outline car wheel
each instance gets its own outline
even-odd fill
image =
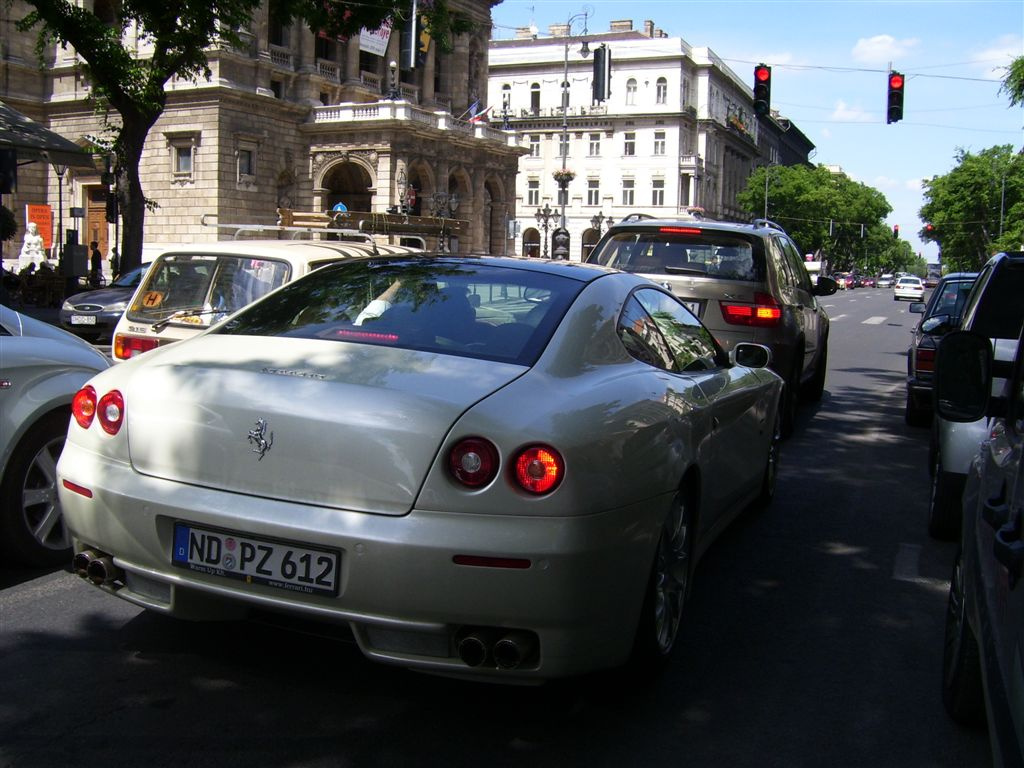
[[[917,400],[913,395],[908,392],[906,399],[905,410],[905,423],[910,426],[917,427],[928,427],[931,421],[932,413],[931,408],[926,408],[918,405]]]
[[[827,371],[828,355],[828,337],[826,336],[822,341],[822,348],[812,378],[804,385],[803,394],[804,399],[812,402],[816,402],[820,401],[823,395]]]
[[[966,617],[965,593],[963,581],[963,561],[962,552],[958,552],[954,566],[947,604],[944,637],[942,696],[944,705],[949,715],[956,721],[964,724],[977,725],[984,721],[983,684],[977,640]]]
[[[771,504],[775,494],[777,479],[781,438],[781,404],[777,409],[772,431],[772,436],[762,480],[760,493],[755,503],[757,507],[764,508]]]
[[[70,416],[65,412],[55,412],[48,415],[31,427],[16,447],[0,488],[0,547],[8,557],[29,566],[51,566],[67,563],[70,556],[70,535],[65,527],[57,492],[56,464],[64,444]]]
[[[941,540],[953,540],[959,535],[961,522],[961,498],[964,484],[956,477],[944,471],[941,464],[941,455],[936,451],[933,468],[928,515],[928,532],[934,538]]]
[[[634,666],[647,671],[655,671],[668,661],[677,638],[684,606],[689,590],[694,531],[690,504],[681,490],[675,497],[671,509],[662,526],[643,604],[633,650],[632,662]]]

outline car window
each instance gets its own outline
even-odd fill
[[[676,370],[676,361],[666,341],[654,320],[634,294],[629,298],[620,317],[617,329],[619,338],[631,356],[642,362],[664,370]]]
[[[666,341],[675,361],[674,371],[689,372],[715,369],[724,362],[724,358],[709,331],[698,321],[694,315],[673,297],[653,289],[637,290],[635,297],[651,317]]]
[[[758,237],[748,237],[731,232],[681,226],[630,230],[612,233],[589,257],[587,261],[630,272],[658,275],[705,275],[725,280],[760,281],[764,279],[764,253]]]
[[[794,285],[809,293],[813,290],[807,270],[796,246],[790,239],[780,236],[775,238],[781,246],[786,258],[786,263],[790,269],[790,273],[792,277]]]
[[[231,335],[280,336],[348,342],[431,351],[532,365],[584,283],[570,278],[500,266],[447,261],[443,259],[415,260],[388,258],[347,260],[323,266],[235,315],[218,332]]]
[[[970,329],[990,338],[1013,339],[1018,337],[1024,320],[1024,276],[1024,262],[1016,264],[1007,262],[998,272],[992,274],[984,288],[984,292],[979,298]]]
[[[974,282],[970,280],[945,281],[938,289],[932,299],[928,316],[945,314],[954,317],[959,317],[963,310],[964,305]]]

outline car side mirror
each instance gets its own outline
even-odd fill
[[[939,335],[947,333],[955,327],[956,320],[953,316],[946,314],[936,315],[928,319],[921,324],[921,332],[931,335]]]
[[[765,368],[770,365],[772,357],[771,349],[764,345],[747,342],[740,342],[735,345],[729,355],[731,364],[752,368]]]
[[[909,306],[908,311],[911,313],[922,314],[925,312],[926,304],[923,302],[912,302]]]
[[[989,404],[992,382],[992,347],[988,338],[968,331],[955,331],[944,336],[938,346],[935,363],[934,395],[936,412],[947,421],[963,423],[976,421],[986,415]]]
[[[825,276],[819,276],[816,284],[813,290],[813,294],[817,296],[828,296],[836,293],[838,289],[838,282],[833,278]]]

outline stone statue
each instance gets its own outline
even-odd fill
[[[19,269],[25,268],[32,263],[39,265],[46,261],[46,255],[43,246],[44,243],[42,235],[39,234],[36,222],[29,222],[27,227],[19,257]]]

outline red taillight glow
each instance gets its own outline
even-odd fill
[[[159,340],[142,337],[136,337],[117,334],[115,337],[113,347],[113,356],[118,359],[125,360],[137,355],[155,348],[160,344]]]
[[[83,486],[77,484],[65,479],[61,482],[65,488],[86,498],[92,498],[93,494],[91,490]]]
[[[935,349],[931,348],[922,348],[918,347],[915,352],[915,365],[918,371],[934,371],[935,355]]]
[[[498,450],[488,441],[482,438],[471,437],[462,440],[452,448],[449,457],[449,469],[454,478],[462,484],[471,488],[479,488],[491,482],[497,474],[499,463]]]
[[[112,390],[101,397],[96,408],[97,417],[104,431],[111,435],[117,434],[123,424],[124,410],[124,402],[121,393],[116,390]]]
[[[556,488],[564,476],[564,462],[560,454],[552,448],[544,446],[531,446],[521,451],[514,461],[514,475],[517,482],[523,489],[536,494],[542,494],[550,492]]]
[[[660,227],[658,232],[668,234],[678,234],[699,235],[703,233],[699,228],[685,227],[676,227],[669,226],[665,227]]]
[[[781,321],[782,315],[781,308],[771,295],[759,292],[754,294],[754,303],[743,303],[724,301],[719,301],[724,321],[730,324],[763,327],[770,327],[778,325]]]
[[[77,423],[84,429],[88,429],[91,425],[96,412],[97,400],[97,395],[95,389],[90,385],[86,385],[75,394],[72,403],[72,413]]]

